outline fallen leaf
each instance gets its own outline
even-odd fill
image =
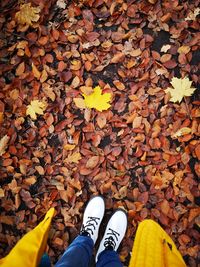
[[[54,93],[53,89],[49,84],[45,83],[42,85],[42,89],[46,96],[48,97],[53,101],[55,101],[56,97],[55,93]]]
[[[80,78],[77,76],[73,78],[75,79],[72,80],[71,86],[74,88],[77,88],[79,86],[80,82]]]
[[[181,46],[180,46],[177,51],[178,51],[179,54],[184,53],[182,54],[186,54],[189,53],[190,49],[190,47],[185,45]]]
[[[74,153],[68,156],[67,159],[66,158],[64,162],[69,163],[78,163],[80,160],[82,158],[80,153],[78,152],[74,152]]]
[[[64,9],[66,8],[66,4],[64,0],[57,0],[56,4],[59,8]]]
[[[82,109],[86,108],[85,100],[81,98],[74,98],[73,100],[75,104],[78,108]]]
[[[83,94],[84,98],[85,106],[89,108],[94,108],[98,110],[99,111],[107,110],[111,105],[108,103],[111,99],[111,95],[110,93],[106,93],[102,94],[102,91],[100,87],[98,86],[96,87],[95,87],[92,94],[88,95]]]
[[[40,17],[38,13],[40,13],[40,7],[33,7],[32,8],[31,3],[25,3],[20,6],[20,10],[15,14],[15,17],[18,23],[24,25],[24,24],[27,25],[31,26],[33,23],[38,21]]]
[[[0,189],[0,198],[3,198],[5,195],[4,191],[1,187]]]
[[[37,118],[37,114],[39,115],[43,115],[47,105],[43,102],[38,100],[33,100],[27,107],[26,113],[27,117],[29,114],[30,116],[33,120],[36,120]]]
[[[46,70],[44,69],[42,72],[41,76],[40,77],[40,82],[42,83],[46,81],[48,77],[48,74]]]
[[[86,168],[91,169],[95,168],[98,164],[99,162],[99,156],[92,156],[87,162],[86,164]]]
[[[111,60],[111,63],[116,63],[121,62],[124,57],[124,53],[120,52],[116,54],[115,54]]]
[[[165,52],[164,53],[168,52],[168,51],[171,47],[171,45],[167,44],[168,45],[163,45],[161,49],[161,52]]]
[[[10,138],[10,137],[6,135],[2,137],[0,141],[0,156],[2,156],[5,152],[7,148],[8,142]]]
[[[188,80],[190,79],[186,77],[185,78],[181,78],[173,77],[171,82],[170,82],[173,87],[174,88],[167,88],[166,90],[167,94],[169,92],[171,96],[170,102],[171,101],[175,103],[176,102],[181,102],[183,97],[187,96],[191,96],[194,92],[197,89],[192,87],[191,88],[192,81]]]
[[[172,138],[177,138],[187,134],[191,133],[191,128],[187,127],[182,127],[184,128],[179,129],[177,132],[172,135]]]
[[[98,126],[102,129],[102,127],[103,129],[106,124],[107,120],[106,121],[106,116],[102,113],[103,114],[98,114],[97,118],[96,118]]]
[[[115,80],[114,82],[113,80],[113,84],[117,87],[116,88],[120,90],[124,90],[125,89],[125,85],[121,82],[119,80]]]
[[[32,71],[34,75],[34,77],[38,79],[39,80],[41,76],[41,73],[34,64],[33,62],[32,64]]]
[[[19,76],[20,76],[24,73],[25,69],[25,63],[23,62],[19,64],[16,70],[16,75]]]
[[[185,19],[185,21],[189,21],[190,20],[195,21],[197,16],[200,14],[200,8],[198,7],[199,8],[195,8],[193,12],[191,10],[188,15]]]
[[[130,54],[132,57],[136,57],[140,56],[142,52],[140,48],[136,49],[135,50],[133,49],[130,53]]]
[[[66,144],[65,146],[64,144],[64,149],[67,150],[72,150],[77,146],[73,144]]]

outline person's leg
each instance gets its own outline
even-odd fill
[[[118,255],[117,250],[125,234],[127,227],[127,216],[124,210],[118,209],[111,217],[107,225],[105,233],[100,244],[99,248],[97,252],[96,259],[97,264],[95,265],[98,267],[121,267],[123,266],[120,260]]]
[[[79,235],[70,245],[62,256],[60,260],[56,263],[55,267],[84,267],[88,266],[91,259],[94,245],[94,243],[91,237]]]
[[[117,252],[113,250],[105,250],[99,255],[98,260],[96,266],[97,267],[111,267],[109,266],[116,267],[121,267],[123,266],[119,258],[119,256]]]
[[[91,259],[94,245],[97,239],[98,235],[99,228],[104,215],[105,209],[105,204],[103,198],[99,196],[95,196],[88,203],[84,212],[83,221],[81,229],[80,234],[72,243],[67,249],[60,259],[56,264],[55,267],[87,267]]]

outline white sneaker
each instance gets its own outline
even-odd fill
[[[80,235],[90,236],[93,239],[94,243],[95,244],[98,237],[99,228],[105,212],[105,206],[104,199],[100,196],[94,196],[96,197],[92,197],[88,203],[85,209],[83,217],[83,222],[81,228]]]
[[[121,209],[117,209],[113,214],[110,219],[107,225],[104,235],[102,239],[98,250],[96,256],[96,263],[99,255],[103,250],[108,249],[112,250],[117,251],[118,248],[126,232],[127,226],[127,216],[125,211]]]

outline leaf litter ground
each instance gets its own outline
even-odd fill
[[[0,121],[1,127],[0,140],[0,199],[1,205],[0,230],[0,255],[5,256],[20,238],[41,220],[49,207],[54,206],[57,211],[50,233],[48,252],[54,262],[78,233],[85,204],[93,194],[101,194],[105,197],[107,212],[102,229],[103,230],[114,208],[123,206],[128,212],[129,226],[126,236],[121,246],[120,256],[126,267],[128,262],[136,228],[139,222],[147,218],[155,219],[172,237],[189,266],[196,266],[199,259],[199,190],[198,179],[200,175],[199,76],[199,16],[198,1],[172,1],[102,1],[43,1],[33,0],[26,7],[26,15],[31,12],[33,21],[26,21],[26,17],[19,13],[21,4],[16,1],[3,1],[0,5],[1,14],[0,18],[0,76]],[[111,94],[111,108],[101,112],[76,106],[74,100],[81,98],[83,93],[88,92],[97,85],[105,92]],[[192,83],[192,87],[197,88],[192,96],[186,97],[178,104],[170,101],[170,96],[166,91],[173,77],[182,78],[188,77]],[[32,102],[47,104],[42,116],[36,112],[33,119],[26,113]]]

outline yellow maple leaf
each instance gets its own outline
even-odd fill
[[[93,93],[89,95],[83,94],[84,98],[85,106],[89,108],[94,108],[98,110],[99,111],[107,110],[111,105],[108,103],[111,99],[111,95],[110,93],[106,93],[102,94],[102,90],[101,90],[100,86],[98,86],[94,88]]]
[[[45,105],[47,104],[43,102],[38,100],[32,100],[34,101],[30,101],[32,102],[27,106],[26,115],[30,115],[30,117],[34,120],[38,119],[37,118],[37,114],[42,115],[43,115],[44,110],[45,110],[47,105]]]
[[[22,25],[28,25],[30,26],[34,23],[32,22],[37,22],[39,20],[40,16],[38,13],[40,12],[40,7],[33,7],[32,8],[31,3],[27,3],[20,6],[20,10],[15,14],[15,17],[18,23]]]
[[[175,102],[179,102],[180,103],[182,101],[183,97],[187,96],[191,96],[194,92],[197,89],[192,87],[191,88],[192,81],[188,80],[190,79],[186,77],[185,78],[181,78],[173,77],[171,82],[170,82],[173,87],[174,88],[168,87],[166,90],[167,94],[169,92],[171,96],[170,102],[171,101],[175,103]]]

